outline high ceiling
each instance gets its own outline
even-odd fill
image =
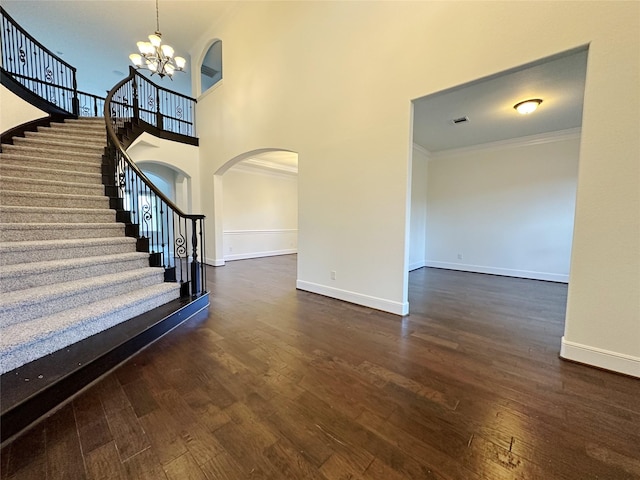
[[[64,60],[78,69],[78,89],[92,93],[102,95],[126,76],[130,62],[127,55],[136,51],[136,41],[144,40],[156,30],[155,0],[109,0],[103,1],[81,0],[2,0],[2,7],[28,32]],[[237,6],[237,2],[204,0],[159,0],[159,20],[164,42],[174,47],[177,55],[185,57],[190,65],[189,50],[205,33],[210,27],[220,21]],[[191,94],[190,72],[175,74],[173,83],[165,78],[162,82],[170,88],[185,94]]]
[[[433,152],[524,136],[579,127],[581,122],[587,55],[586,49],[575,53],[525,67],[421,98],[414,101],[414,142]],[[79,88],[90,93],[103,94],[125,76],[129,64],[128,55],[134,51],[136,43],[155,31],[155,0],[111,0],[105,1],[77,0],[2,0],[3,7],[29,32],[68,62],[77,67]],[[165,41],[190,62],[189,49],[200,40],[212,26],[226,18],[241,2],[205,0],[159,0],[160,26]],[[513,108],[514,104],[526,98],[542,98],[543,102],[538,111],[528,116],[519,116]],[[164,85],[182,93],[192,94],[190,74],[176,73],[174,82],[163,80]],[[450,120],[466,116],[469,122],[452,126]]]

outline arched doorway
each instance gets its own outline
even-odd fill
[[[231,159],[217,170],[214,176],[214,222],[215,266],[224,265],[226,261],[297,253],[297,171],[298,155],[293,151],[273,148],[250,151]]]

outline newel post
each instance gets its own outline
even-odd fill
[[[201,293],[201,281],[197,250],[198,249],[197,228],[196,219],[192,217],[192,254],[191,271],[192,291],[192,295],[196,295]]]
[[[139,105],[138,90],[136,74],[135,69],[130,65],[130,75],[132,79],[132,91],[133,113],[134,123],[138,125],[139,115]]]
[[[79,106],[79,102],[77,84],[76,71],[74,68],[72,71],[72,85],[73,91],[72,108],[72,112],[74,116],[78,117],[80,109]]]

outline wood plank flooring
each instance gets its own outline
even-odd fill
[[[1,479],[64,479],[237,480],[258,479],[389,480],[412,479],[463,480],[535,480],[640,479],[640,381],[558,359],[566,299],[566,285],[424,268],[410,274],[410,316],[403,318],[295,290],[296,256],[286,256],[233,262],[207,272],[212,306],[160,340],[1,450]]]

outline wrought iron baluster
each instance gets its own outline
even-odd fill
[[[153,196],[153,202],[152,204],[154,208],[154,216],[153,220],[154,234],[154,241],[156,245],[156,248],[159,253],[162,253],[160,237],[160,231],[161,225],[159,222],[159,214],[158,207],[159,199],[154,192],[150,192]]]

